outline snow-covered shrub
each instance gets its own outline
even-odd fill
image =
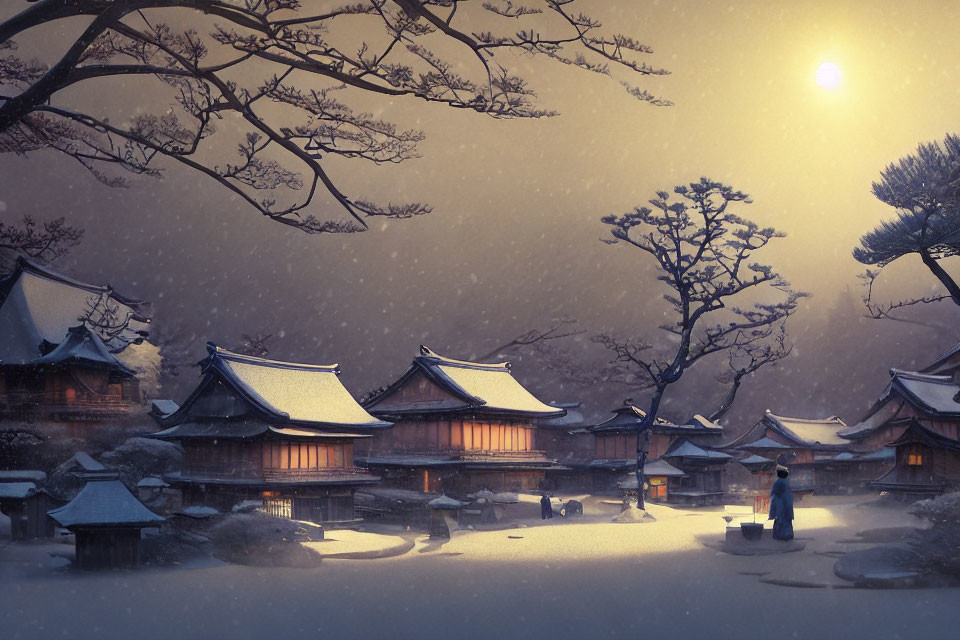
[[[276,566],[314,566],[319,563],[320,556],[299,543],[322,539],[322,527],[258,513],[237,513],[225,517],[213,526],[208,535],[214,544],[214,554],[223,560],[244,564]]]
[[[170,442],[140,437],[134,437],[128,439],[116,448],[100,455],[99,460],[105,467],[120,471],[120,479],[133,491],[139,481],[148,476],[159,476],[180,469],[184,459],[184,450],[178,445]]]
[[[920,554],[924,564],[930,569],[960,577],[960,491],[943,495],[936,498],[919,501],[910,507],[909,512],[918,517],[932,523],[933,527],[919,532],[913,544]]]

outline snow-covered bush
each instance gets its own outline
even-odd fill
[[[919,552],[924,563],[929,569],[960,577],[960,491],[943,495],[936,498],[919,501],[910,507],[909,512],[918,517],[932,523],[933,527],[919,532],[914,542],[915,549]]]
[[[299,543],[323,539],[322,528],[306,523],[270,516],[260,513],[237,513],[225,517],[212,527],[209,534],[214,546],[214,554],[223,560],[250,565],[295,566],[310,567],[319,563],[320,556]]]
[[[107,451],[99,456],[99,461],[108,468],[118,470],[122,481],[133,491],[139,481],[148,476],[159,476],[181,468],[184,458],[184,450],[178,445],[170,442],[140,437],[134,437],[128,439],[113,450]]]

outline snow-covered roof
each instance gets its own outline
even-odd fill
[[[46,483],[47,475],[45,472],[38,470],[0,470],[0,483],[15,482],[32,482],[38,484]]]
[[[535,397],[512,376],[510,363],[487,364],[457,360],[438,355],[425,346],[420,346],[420,356],[415,357],[412,365],[399,379],[367,405],[373,412],[382,415],[408,412],[423,412],[430,409],[442,411],[456,411],[466,409],[488,413],[502,413],[538,417],[558,417],[564,415],[565,409],[543,403]],[[423,372],[428,379],[455,398],[454,402],[444,402],[431,407],[400,401],[391,401],[390,396],[417,371]]]
[[[931,375],[895,369],[891,369],[891,388],[900,391],[903,397],[926,413],[939,416],[960,416],[960,403],[957,399],[960,395],[960,385],[953,382],[950,376]]]
[[[82,470],[86,472],[98,472],[105,471],[106,467],[86,453],[87,452],[79,451],[74,454],[73,459]]]
[[[138,488],[161,488],[171,486],[160,478],[155,476],[148,476],[139,481],[137,485]]]
[[[121,363],[109,350],[99,336],[92,332],[83,323],[69,328],[66,337],[52,351],[41,357],[32,360],[29,364],[37,365],[48,364],[72,364],[112,370],[131,377],[135,375],[133,371]]]
[[[159,416],[164,416],[171,415],[179,409],[180,404],[168,399],[155,399],[151,401],[151,407],[150,412]]]
[[[960,368],[960,342],[939,356],[929,365],[920,370],[919,373],[926,374],[940,374],[951,373],[958,368]]]
[[[20,258],[12,273],[0,283],[0,362],[7,364],[27,364],[42,355],[40,350],[43,343],[58,344],[67,336],[68,329],[78,323],[98,301],[107,300],[119,319],[131,318],[124,330],[107,341],[107,347],[113,351],[119,351],[129,344],[143,339],[149,327],[149,320],[139,309],[145,303],[120,296],[109,286],[92,285],[73,280]]]
[[[697,413],[689,422],[692,426],[697,426],[704,429],[718,432],[718,433],[723,431],[723,427],[717,423],[712,421],[705,417]]]
[[[681,470],[671,465],[664,460],[658,459],[644,464],[644,475],[648,477],[686,477],[686,474]]]
[[[589,428],[591,432],[607,432],[636,431],[641,427],[647,415],[645,411],[635,406],[627,401],[624,405],[619,407],[612,412],[614,416]],[[671,430],[681,428],[671,422],[657,416],[654,422],[654,431]]]
[[[10,482],[6,483],[0,483],[0,499],[24,499],[36,493],[37,489],[36,485],[32,482]]]
[[[696,459],[727,460],[733,458],[729,454],[700,447],[687,440],[680,440],[665,453],[663,457],[680,457]]]
[[[754,454],[742,459],[739,459],[738,462],[749,469],[756,468],[761,469],[764,467],[769,467],[771,468],[776,465],[776,461],[759,455]]]
[[[835,416],[822,419],[808,419],[779,416],[767,410],[764,417],[765,424],[784,436],[800,445],[849,445],[848,440],[838,435],[838,431],[848,427],[841,419]]]
[[[427,503],[429,507],[433,509],[451,510],[461,509],[468,504],[444,495],[439,497],[431,500]]]
[[[309,426],[326,426],[360,428],[387,428],[391,425],[372,416],[360,406],[339,380],[339,366],[292,363],[244,355],[221,348],[212,343],[207,343],[209,356],[203,363],[204,379],[179,410],[161,420],[165,425],[190,419],[190,407],[214,378],[222,380],[269,419],[284,423],[289,422]]]
[[[105,527],[126,526],[131,527],[158,526],[166,519],[152,512],[139,501],[119,480],[89,480],[75,498],[63,507],[49,511],[48,515],[61,526],[68,528]]]
[[[571,429],[583,425],[585,418],[581,410],[582,402],[553,402],[548,403],[552,406],[566,411],[566,415],[549,418],[540,421],[539,426],[541,427],[561,429]]]
[[[738,448],[743,449],[789,449],[790,447],[779,442],[775,441],[768,437],[762,437],[754,441],[738,445]]]
[[[894,398],[887,394],[873,406],[869,414],[861,421],[843,429],[838,430],[837,435],[847,439],[858,439],[864,437],[878,428],[894,417],[899,411],[903,401]]]

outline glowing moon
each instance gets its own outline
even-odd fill
[[[824,89],[833,90],[839,87],[843,80],[843,72],[837,65],[831,62],[824,62],[816,69],[815,80],[817,85]]]

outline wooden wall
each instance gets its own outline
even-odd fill
[[[636,459],[637,434],[617,434],[601,435],[597,434],[595,438],[595,459]],[[673,437],[661,434],[652,434],[648,454],[648,459],[653,460],[663,455],[671,444]]]
[[[534,428],[529,422],[473,419],[464,419],[421,421],[399,421],[390,429],[375,436],[372,448],[373,452],[483,451],[531,451],[536,450]]]
[[[265,470],[288,469],[303,469],[350,468],[354,467],[352,442],[339,442],[307,443],[281,440],[249,443],[229,440],[217,441],[210,440],[198,441],[183,441],[186,456],[185,465],[188,469],[205,469],[218,468],[227,473],[238,473],[249,472],[259,475]]]

